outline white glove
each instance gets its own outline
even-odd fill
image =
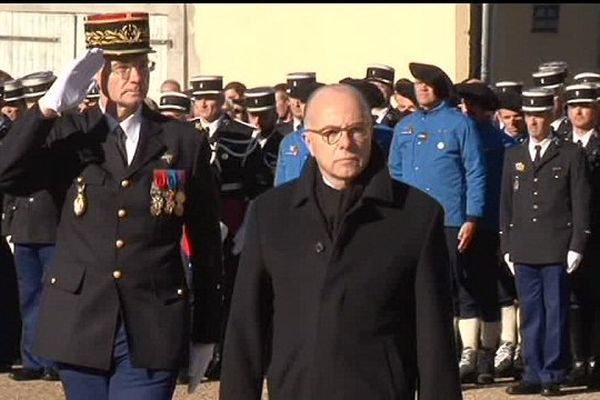
[[[98,48],[91,48],[83,56],[75,60],[65,72],[59,76],[43,97],[39,99],[40,108],[49,109],[59,113],[66,110],[73,108],[82,102],[93,83],[92,79],[104,64],[103,50]]]
[[[514,263],[510,260],[510,256],[509,253],[505,253],[504,256],[504,260],[513,276],[514,274],[515,276],[515,270]]]
[[[221,221],[219,221],[220,227],[221,242],[223,243],[225,240],[228,234],[228,230],[229,232],[227,225],[226,225]]]
[[[575,251],[569,250],[567,256],[567,273],[570,274],[576,270],[579,266],[582,260],[583,256]]]

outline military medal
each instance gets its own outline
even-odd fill
[[[417,139],[420,140],[424,141],[427,140],[428,136],[428,134],[424,132],[422,132],[417,135]]]
[[[525,164],[521,162],[517,162],[516,164],[515,162],[515,169],[520,172],[526,171],[525,170]]]
[[[151,193],[151,202],[150,211],[152,215],[156,217],[161,215],[164,204],[164,200],[161,192],[153,181],[151,188],[150,195]]]
[[[182,217],[184,213],[184,204],[186,200],[186,196],[184,190],[185,180],[186,182],[185,175],[185,170],[176,170],[177,184],[177,190],[175,194],[175,206],[174,211],[177,216]]]
[[[77,178],[77,194],[75,199],[73,203],[74,210],[74,214],[78,217],[82,216],[85,212],[87,208],[87,201],[85,195],[85,191],[86,185],[82,176]]]
[[[513,183],[513,191],[515,191],[515,192],[519,190],[519,185],[520,187],[519,181],[519,177],[517,176],[516,175]]]
[[[165,206],[165,193],[168,185],[167,181],[167,177],[166,170],[154,170],[154,176],[150,192],[151,198],[151,202],[150,211],[152,215],[157,217],[161,215]]]
[[[291,153],[293,156],[297,156],[299,153],[299,147],[296,145],[291,145],[290,148]]]

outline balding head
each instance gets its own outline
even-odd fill
[[[305,112],[306,141],[311,153],[315,158],[321,172],[325,179],[338,189],[343,189],[349,186],[362,172],[368,164],[372,145],[373,123],[369,107],[359,92],[352,87],[345,85],[329,85],[318,89],[308,99]]]

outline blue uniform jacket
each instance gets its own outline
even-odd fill
[[[300,177],[308,159],[309,159],[310,153],[306,145],[302,136],[303,130],[299,130],[286,135],[280,143],[278,158],[275,175],[274,186],[278,186],[284,183]],[[375,124],[373,133],[375,142],[382,148],[385,157],[387,158],[393,135],[393,129],[381,124]]]
[[[300,176],[305,166],[310,154],[303,137],[304,130],[300,129],[286,135],[282,140],[279,147],[279,153],[275,173],[274,186],[278,186],[282,184],[295,179]]]
[[[513,138],[506,134],[490,122],[484,123],[476,123],[477,129],[480,135],[485,156],[486,176],[486,183],[484,213],[481,223],[483,227],[498,233],[499,227],[499,207],[501,183],[505,149],[518,143]]]
[[[392,177],[421,189],[439,201],[445,210],[445,226],[450,227],[460,227],[465,221],[483,218],[484,209],[486,176],[485,163],[481,140],[474,122],[455,108],[450,108],[445,101],[430,111],[419,110],[403,118],[395,127],[389,155],[389,166]]]

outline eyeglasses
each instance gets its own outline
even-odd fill
[[[315,129],[305,128],[305,131],[313,132],[320,135],[325,142],[329,145],[333,145],[340,141],[344,132],[348,132],[352,139],[356,141],[362,141],[368,138],[370,131],[370,125],[360,122],[351,125],[345,128],[340,127],[328,126],[318,130]]]
[[[111,63],[111,71],[120,77],[121,79],[128,80],[130,77],[132,69],[135,67],[139,73],[145,73],[152,72],[155,68],[156,62],[148,60],[133,62],[126,63],[120,62],[115,62]]]

